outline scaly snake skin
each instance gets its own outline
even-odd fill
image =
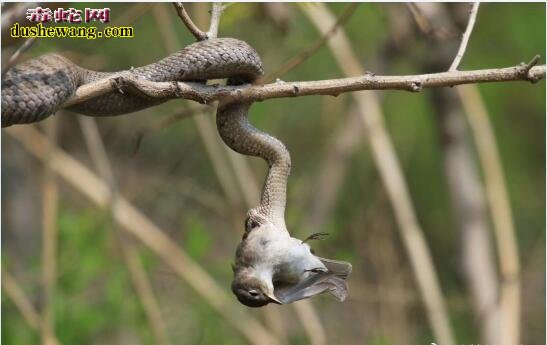
[[[48,54],[15,66],[2,75],[1,110],[2,127],[13,125],[40,121],[53,114],[71,97],[79,86],[104,78],[109,78],[119,73],[97,72],[80,67],[60,55]],[[194,43],[171,55],[155,63],[124,72],[153,81],[199,81],[226,78],[230,84],[252,82],[263,74],[262,63],[256,51],[245,42],[229,38],[217,38]],[[284,218],[287,179],[290,172],[290,156],[284,145],[277,139],[257,129],[250,124],[247,118],[250,103],[231,102],[227,103],[220,101],[217,113],[217,127],[224,142],[232,149],[242,154],[261,157],[268,163],[269,171],[263,190],[260,205],[249,212],[249,219],[260,222],[265,218],[281,229],[286,229]],[[70,110],[92,116],[112,116],[136,111],[165,102],[162,100],[145,98],[127,93],[114,91],[73,106]]]

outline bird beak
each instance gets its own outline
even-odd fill
[[[278,304],[282,304],[282,302],[276,297],[275,296],[273,293],[267,293],[266,296],[274,303]]]

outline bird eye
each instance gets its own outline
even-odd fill
[[[259,295],[258,291],[254,290],[249,290],[248,293],[253,297],[255,297]]]

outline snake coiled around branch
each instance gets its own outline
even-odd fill
[[[255,50],[243,41],[229,38],[219,38],[194,43],[154,63],[126,71],[116,72],[97,72],[79,66],[60,55],[48,54],[12,67],[2,75],[2,126],[40,121],[56,112],[65,101],[72,96],[78,87],[105,78],[112,78],[118,75],[126,74],[156,82],[177,81],[203,81],[209,79],[231,78],[240,82],[251,82],[263,73],[261,61]],[[129,113],[156,105],[164,101],[144,97],[126,92],[122,94],[117,89],[106,94],[78,104],[70,108],[76,112],[93,116],[109,116]]]
[[[15,66],[2,75],[2,91],[1,95],[2,127],[40,121],[55,113],[74,93],[79,86],[105,78],[111,78],[121,73],[130,73],[134,76],[152,81],[202,81],[227,78],[229,84],[251,83],[263,74],[261,59],[253,48],[243,41],[230,38],[215,38],[191,44],[159,61],[148,65],[121,72],[97,72],[79,66],[62,56],[55,54],[48,54]],[[290,171],[290,156],[284,145],[277,139],[257,129],[248,122],[247,114],[251,104],[234,101],[220,101],[217,113],[217,127],[224,142],[232,149],[242,154],[261,157],[268,163],[269,171],[263,190],[260,205],[250,211],[251,221],[261,222],[264,218],[282,229],[286,229],[284,218],[287,179]],[[94,116],[109,116],[129,113],[162,103],[163,99],[152,99],[129,93],[116,90],[68,108],[82,114]]]

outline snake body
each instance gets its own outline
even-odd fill
[[[286,200],[286,187],[291,165],[290,155],[283,143],[276,138],[255,128],[249,121],[247,117],[250,103],[221,103],[217,111],[217,128],[222,139],[232,149],[241,154],[261,157],[267,162],[269,169],[263,189],[260,204],[248,212],[247,229],[256,227],[249,223],[263,224],[267,220],[281,230],[286,230],[284,216]]]
[[[79,86],[105,78],[110,78],[121,73],[130,73],[138,77],[157,82],[174,81],[201,81],[212,79],[228,78],[229,84],[251,83],[263,74],[261,59],[255,50],[245,42],[231,38],[216,38],[194,43],[154,63],[122,72],[99,72],[80,67],[61,55],[47,54],[15,66],[2,75],[1,108],[2,112],[2,127],[13,125],[40,121],[55,113],[65,101],[71,97]],[[242,154],[262,157],[268,163],[269,171],[263,190],[260,205],[248,212],[254,219],[264,218],[286,230],[284,219],[286,184],[290,169],[290,156],[284,145],[277,139],[257,129],[248,122],[247,115],[251,103],[232,102],[228,103],[220,101],[217,113],[217,127],[224,142],[234,150]],[[116,90],[71,107],[70,110],[92,116],[109,116],[129,113],[162,103],[165,100],[148,98],[128,93],[121,93]]]
[[[71,97],[79,86],[105,78],[110,78],[121,73],[130,73],[137,77],[157,82],[174,81],[198,81],[212,79],[231,78],[240,82],[251,82],[263,73],[261,61],[255,50],[245,42],[230,38],[217,38],[191,44],[180,50],[154,63],[122,72],[98,72],[83,68],[58,54],[48,54],[15,66],[2,75],[2,126],[40,121],[57,111],[66,100]],[[164,102],[126,93],[113,91],[69,108],[78,113],[95,116],[106,116],[124,114],[143,109]]]

